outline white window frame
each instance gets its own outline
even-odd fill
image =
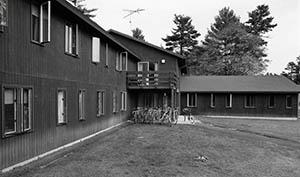
[[[106,44],[105,47],[106,45],[105,51],[106,49],[105,54],[106,54],[105,57],[105,66],[107,66],[108,68],[109,62],[109,46],[107,42]]]
[[[6,26],[8,26],[8,0],[2,0],[3,6],[0,7],[1,8],[2,8],[3,12],[3,16],[2,20],[3,19],[5,20],[1,21],[0,22],[0,30],[1,28],[1,27]],[[4,18],[5,15],[6,18],[5,19]]]
[[[127,92],[123,91],[122,93],[121,91],[121,111],[126,111],[127,109]]]
[[[112,94],[112,105],[113,103],[112,107],[112,111],[113,113],[117,113],[117,95],[115,91],[113,91]]]
[[[97,63],[101,62],[100,61],[101,51],[101,39],[97,37],[92,37],[92,62]]]
[[[227,94],[225,98],[225,107],[228,108],[232,108],[232,94],[230,93],[231,94]],[[227,98],[229,95],[229,106],[228,103],[227,100],[228,102]]]
[[[128,59],[128,52],[124,51],[126,52],[120,52],[122,53],[117,52],[116,61],[116,70],[119,71],[127,71]],[[125,60],[124,59],[123,61],[123,55],[125,55]],[[125,61],[125,64],[125,65],[124,64],[124,60]],[[125,66],[125,69],[124,67],[122,66]]]
[[[65,25],[65,53],[73,55],[78,56],[79,52],[79,41],[78,28],[78,24],[71,24],[69,23]],[[76,47],[74,53],[72,50],[72,45],[73,41],[72,37],[73,33],[74,33],[73,28],[75,28],[76,41],[75,42]]]
[[[57,92],[57,125],[63,125],[67,123],[67,93],[66,89],[58,89]],[[62,106],[63,114],[63,119],[60,119],[60,111],[58,110],[62,109],[59,107],[61,106],[59,101],[61,100],[59,98],[60,92],[63,94],[64,104],[62,105],[63,107]]]
[[[187,107],[196,107],[197,105],[197,93],[187,93]],[[195,97],[195,105],[190,105],[189,103],[190,99],[190,95],[194,95]]]
[[[102,91],[97,91],[97,115],[98,117],[102,115],[105,115],[105,91],[104,91],[100,90]]]
[[[245,103],[245,108],[256,108],[256,96],[255,95],[247,95],[245,96],[245,100],[244,105]],[[247,105],[247,96],[249,96],[250,99],[252,96],[253,105]],[[250,100],[249,103],[251,104]]]
[[[79,90],[78,95],[78,117],[80,121],[85,120],[86,120],[86,106],[85,102],[86,92],[84,89],[80,89],[82,90]]]
[[[211,93],[210,98],[210,106],[211,108],[215,108],[216,105],[214,104],[216,104],[215,100],[216,102],[216,98],[214,93]]]
[[[275,107],[275,95],[269,95],[268,98],[268,108],[274,108]],[[272,104],[274,104],[272,107],[270,103],[271,103],[271,97],[273,97],[274,101],[273,99],[274,103]]]
[[[3,137],[9,136],[13,135],[17,133],[22,133],[31,131],[33,128],[32,129],[33,123],[32,125],[33,119],[33,89],[32,87],[12,86],[5,86],[2,88],[3,92],[3,103],[2,116],[3,114],[2,125]],[[4,109],[6,96],[5,91],[10,89],[13,90],[13,96],[12,94],[14,109],[14,130],[12,131],[6,131],[5,128],[5,121],[8,119],[5,119]],[[27,89],[28,91],[27,99],[28,109],[28,126],[30,127],[25,128],[24,105],[24,90]]]

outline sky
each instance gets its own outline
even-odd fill
[[[214,19],[218,14],[219,10],[225,7],[229,7],[235,11],[236,15],[240,16],[242,22],[247,20],[249,12],[255,9],[257,5],[265,4],[269,5],[271,14],[274,18],[273,22],[279,25],[272,31],[266,34],[268,43],[267,49],[268,59],[271,60],[267,72],[280,74],[284,69],[289,61],[295,61],[296,57],[300,55],[300,0],[204,0],[150,0],[146,1],[140,0],[86,0],[86,4],[88,8],[98,8],[97,15],[93,20],[106,30],[113,29],[131,35],[131,30],[137,27],[143,30],[146,41],[159,46],[164,46],[164,41],[161,39],[171,34],[171,29],[175,27],[173,22],[174,14],[183,14],[192,18],[192,23],[201,35],[198,39],[200,43],[204,38],[211,24],[214,23]],[[122,18],[128,14],[124,9],[129,9],[134,10],[140,8],[146,10],[126,18]]]

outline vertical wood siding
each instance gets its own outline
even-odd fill
[[[115,71],[115,56],[117,51],[124,52],[110,41],[96,31],[88,27],[82,22],[57,5],[52,0],[51,42],[42,46],[30,42],[30,20],[31,16],[30,11],[30,0],[9,1],[9,27],[4,33],[0,33],[0,86],[2,87],[9,84],[30,86],[34,89],[33,98],[34,109],[33,114],[33,131],[30,133],[26,133],[6,138],[0,138],[0,170],[7,167],[53,149],[101,130],[114,125],[127,119],[130,112],[125,111],[112,114],[112,106],[111,90],[115,90],[119,93],[126,90],[126,76],[125,72],[119,72]],[[79,58],[64,54],[64,28],[65,22],[78,22],[79,26]],[[57,88],[62,88],[66,89],[67,95],[67,124],[58,126],[57,123]],[[91,63],[91,36],[97,36],[101,38],[101,61],[97,64]],[[79,89],[86,89],[86,121],[78,121],[78,93]],[[105,90],[105,115],[97,118],[97,96],[96,94],[98,90]],[[105,46],[106,41],[109,45],[109,67],[105,67]],[[0,131],[2,134],[2,105],[0,106],[1,126]],[[134,66],[135,61],[129,57],[129,65]],[[2,92],[0,93],[0,99],[2,104]],[[118,102],[120,100],[118,93]]]

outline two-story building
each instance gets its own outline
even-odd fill
[[[135,69],[140,57],[135,54],[122,44],[114,39],[104,30],[70,4],[64,0],[20,0],[14,1],[0,0],[2,11],[4,8],[6,19],[1,18],[0,44],[0,118],[1,122],[0,131],[1,135],[0,142],[0,169],[7,170],[20,162],[33,160],[50,151],[56,150],[71,143],[118,124],[127,120],[130,113],[126,82],[126,71]]]

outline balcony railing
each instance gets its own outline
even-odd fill
[[[127,87],[130,89],[164,89],[177,88],[178,80],[178,76],[173,72],[160,72],[150,71],[146,72],[130,71],[131,72],[127,72]]]

